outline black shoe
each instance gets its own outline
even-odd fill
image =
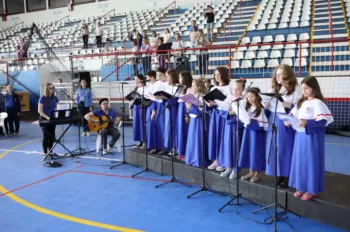
[[[277,180],[277,186],[281,184],[285,179],[285,177],[278,177]]]
[[[285,177],[283,181],[277,186],[280,188],[289,188],[289,178],[287,177]]]

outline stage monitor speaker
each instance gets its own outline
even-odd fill
[[[91,88],[91,76],[90,72],[78,72],[79,78],[79,84],[82,79],[86,81],[87,83],[87,87],[90,88]]]
[[[179,73],[187,71],[190,71],[189,65],[188,58],[184,56],[180,56],[182,57],[175,57],[175,68],[176,66],[175,70]]]

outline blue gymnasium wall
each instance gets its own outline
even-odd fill
[[[39,75],[37,70],[30,70],[28,71],[22,71],[16,79],[34,93],[40,96],[40,95]],[[30,109],[32,110],[36,110],[38,105],[38,101],[39,99],[31,94],[30,95]],[[27,90],[17,83],[10,80],[10,83],[14,85],[13,86],[15,91],[27,91]],[[9,73],[11,76],[15,75],[15,73]]]

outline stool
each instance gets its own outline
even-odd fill
[[[122,125],[122,121],[121,121],[118,126],[118,129],[121,135],[119,139],[117,140],[116,144],[117,148],[117,152],[121,152],[121,141],[123,137],[122,135],[122,131],[120,129]],[[96,141],[96,153],[98,153],[100,149],[101,145],[101,131],[99,131],[97,132]]]

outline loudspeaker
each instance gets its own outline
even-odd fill
[[[190,71],[189,65],[188,58],[184,56],[180,56],[182,57],[175,57],[175,62],[174,60],[175,66],[175,70],[179,73],[186,71]]]
[[[91,76],[90,72],[80,72],[78,73],[79,77],[79,84],[81,80],[85,80],[87,83],[87,88],[91,88]],[[79,85],[80,87],[80,84]]]

